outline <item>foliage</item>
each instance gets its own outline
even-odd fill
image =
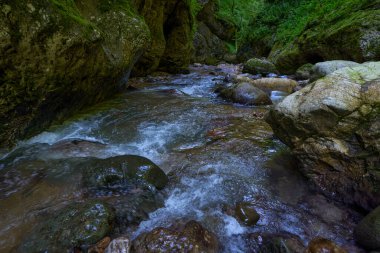
[[[379,0],[283,0],[219,0],[220,9],[217,15],[221,18],[232,23],[238,27],[237,39],[238,46],[247,41],[257,41],[265,39],[272,40],[273,43],[277,42],[285,44],[293,40],[297,37],[307,28],[317,25],[328,25],[351,15],[356,11],[366,8],[369,6],[379,4]]]

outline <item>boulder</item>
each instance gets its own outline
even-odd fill
[[[256,87],[264,91],[269,93],[272,91],[281,91],[285,92],[289,94],[293,92],[298,85],[299,84],[295,81],[287,78],[261,78],[250,82]]]
[[[221,97],[231,101],[237,103],[248,105],[265,105],[272,104],[272,103],[268,95],[263,91],[257,88],[253,85],[252,84],[247,82],[242,82],[244,83],[239,83],[230,87],[225,88],[221,89],[220,93],[219,94]]]
[[[329,61],[316,63],[313,67],[311,71],[311,81],[314,81],[325,76],[330,74],[339,69],[347,67],[355,67],[361,65],[358,63],[350,61],[339,60],[335,60],[333,61]]]
[[[159,189],[163,189],[168,182],[168,177],[158,166],[148,159],[144,157],[132,155],[125,155],[121,156],[113,157],[105,159],[94,159],[89,163],[85,165],[83,178],[85,185],[92,187],[114,187],[125,184],[127,180],[136,179],[143,180]]]
[[[333,242],[327,239],[323,238],[315,238],[309,242],[308,246],[305,251],[305,253],[349,253]]]
[[[235,215],[239,221],[248,226],[252,226],[256,224],[259,220],[260,219],[260,215],[257,212],[252,204],[248,202],[240,202],[236,204],[235,209]]]
[[[267,114],[267,121],[271,126],[277,136],[292,149],[300,163],[300,170],[317,188],[329,197],[369,210],[380,204],[380,162],[379,158],[380,146],[380,62],[369,62],[353,68],[345,68],[338,70],[323,78],[290,95]]]
[[[159,227],[149,232],[142,234],[135,239],[132,244],[132,252],[141,253],[166,252],[170,252],[207,253],[217,253],[219,248],[218,240],[214,234],[206,229],[199,223],[195,221],[188,221],[185,225],[181,224],[167,228]]]
[[[66,252],[75,247],[79,247],[87,245],[94,244],[111,232],[115,217],[114,210],[108,205],[100,201],[90,201],[86,203],[77,203],[70,205],[37,226],[21,246],[18,252]]]
[[[364,247],[369,250],[376,251],[380,251],[380,206],[379,206],[368,214],[364,219],[359,222],[354,231],[354,235],[355,239],[358,243]]]
[[[0,2],[0,141],[0,146],[12,145],[16,139],[29,137],[51,124],[52,120],[61,120],[88,105],[99,102],[111,96],[125,88],[129,73],[138,57],[148,46],[150,39],[148,27],[127,2],[112,1],[101,5],[91,0],[75,1],[52,1],[48,0],[32,1],[19,1],[5,0]]]
[[[309,63],[307,63],[298,68],[295,74],[296,79],[299,80],[307,80],[311,78],[312,70],[314,66],[313,64]]]
[[[267,74],[274,73],[278,74],[278,72],[274,64],[266,59],[252,58],[245,62],[243,69],[243,73],[249,73],[254,75],[258,74],[262,74],[266,75]]]

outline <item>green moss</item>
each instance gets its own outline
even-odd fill
[[[87,27],[93,27],[94,25],[82,16],[77,6],[76,5],[74,0],[49,0],[50,2],[56,6],[64,18],[74,21],[77,23]]]

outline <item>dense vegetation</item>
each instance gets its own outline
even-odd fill
[[[219,0],[219,8],[218,17],[234,24],[238,29],[236,38],[238,46],[247,41],[253,41],[265,38],[272,40],[272,43],[279,42],[284,44],[295,39],[304,30],[316,22],[328,24],[346,17],[356,11],[371,5],[380,4],[379,0],[289,0]]]

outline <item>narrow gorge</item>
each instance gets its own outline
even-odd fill
[[[374,0],[124,0],[0,0],[0,252],[136,253],[163,252],[197,252],[318,253],[375,253],[380,251],[380,0]]]

